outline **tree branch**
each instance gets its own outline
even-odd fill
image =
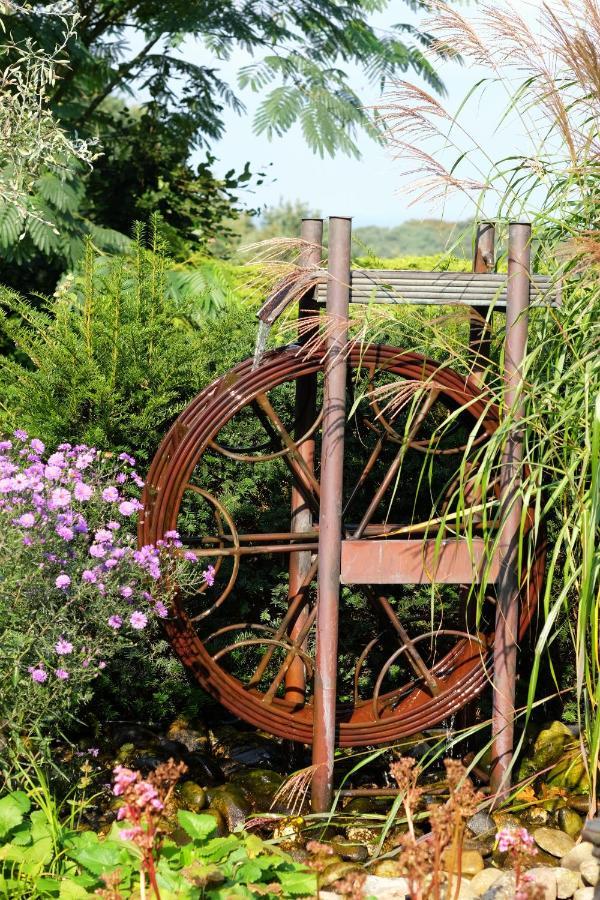
[[[136,65],[142,61],[159,39],[161,35],[157,35],[146,43],[146,44],[138,54],[125,64],[120,65],[105,87],[94,99],[77,119],[77,124],[81,125],[88,119],[102,102],[123,79],[129,74]]]

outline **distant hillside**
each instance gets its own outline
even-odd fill
[[[451,250],[454,256],[470,258],[471,254],[471,243],[470,222],[448,222],[432,219],[422,220],[412,219],[393,227],[372,226],[356,227],[353,231],[353,254],[361,256],[373,255],[386,258],[417,255],[429,256]]]
[[[354,227],[353,232],[353,256],[390,258],[412,256],[429,256],[450,251],[455,256],[469,259],[471,255],[471,222],[449,222],[432,219],[419,220],[411,219],[392,227],[374,226]],[[301,217],[320,216],[319,212],[311,209],[301,201],[281,201],[279,205],[264,209],[259,218],[247,214],[243,215],[231,225],[236,237],[228,238],[223,245],[213,248],[216,255],[230,256],[235,254],[239,247],[258,241],[280,237],[299,237]]]

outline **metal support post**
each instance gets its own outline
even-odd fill
[[[327,294],[328,342],[324,384],[323,429],[321,464],[321,500],[319,526],[319,542],[318,601],[313,726],[313,756],[312,807],[314,812],[324,812],[331,806],[336,725],[338,642],[344,443],[346,412],[346,365],[345,347],[347,340],[350,287],[351,237],[351,218],[331,217],[329,221],[329,256]]]
[[[520,590],[520,573],[518,569],[518,550],[522,511],[520,484],[523,449],[523,438],[519,420],[523,415],[523,383],[522,366],[526,351],[530,289],[531,225],[524,223],[511,223],[509,227],[506,327],[504,366],[504,398],[505,413],[512,415],[514,421],[504,447],[500,477],[501,505],[499,546],[500,565],[497,589],[496,626],[494,646],[493,710],[492,717],[492,762],[491,787],[497,792],[510,786],[514,736],[515,692]]]
[[[470,319],[469,347],[473,355],[472,373],[479,383],[483,383],[485,369],[489,363],[491,339],[491,320],[492,314],[487,307],[474,305],[471,310]],[[477,229],[472,269],[474,273],[483,274],[493,272],[495,265],[495,227],[493,223],[483,222],[478,224]]]
[[[294,436],[296,441],[310,430],[316,416],[316,398],[317,378],[316,373],[299,378],[296,382],[295,413],[295,427]],[[320,266],[322,253],[323,219],[302,219],[301,236],[303,243],[299,265],[309,268]],[[296,655],[285,674],[285,699],[300,706],[304,704],[306,680],[304,661]],[[298,595],[311,565],[311,551],[290,553],[288,598],[291,604]],[[292,486],[291,499],[291,532],[309,532],[313,525],[313,515],[302,494],[296,486]],[[315,288],[311,288],[299,301],[299,326],[298,343],[302,346],[311,336],[302,330],[302,321],[318,315]],[[299,452],[309,471],[314,471],[315,440],[312,436],[300,445]],[[289,632],[291,640],[295,640],[302,631],[308,614],[307,606],[303,605]]]

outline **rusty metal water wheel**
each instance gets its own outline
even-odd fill
[[[234,714],[270,733],[309,744],[312,740],[312,686],[314,675],[314,633],[317,608],[319,469],[323,359],[292,347],[267,354],[254,372],[251,359],[242,363],[201,392],[176,420],[161,445],[148,474],[139,533],[140,544],[151,543],[176,528],[204,566],[215,566],[215,583],[191,594],[180,591],[165,626],[173,648],[202,686]],[[349,539],[398,541],[437,533],[437,526],[424,523],[446,515],[449,541],[460,536],[448,508],[468,434],[476,425],[475,447],[497,428],[498,410],[485,404],[475,383],[429,359],[378,344],[351,352],[349,393],[362,399],[354,404],[347,428],[343,534]],[[476,629],[473,597],[466,587],[450,589],[377,584],[343,588],[340,603],[340,651],[346,679],[340,678],[338,717],[340,746],[361,746],[397,740],[447,719],[489,683],[489,651],[493,642],[494,596],[490,587]],[[302,433],[294,434],[294,393],[299,378],[316,384],[316,404]],[[520,637],[524,634],[533,612],[541,582],[543,562],[541,551],[528,575],[520,612]],[[312,525],[300,532],[290,529],[290,499],[293,488],[312,517]],[[407,424],[405,406],[389,404],[390,389],[417,396],[417,412]],[[300,589],[288,592],[287,572],[291,560],[305,559]],[[301,669],[304,690],[286,690],[286,681],[292,668]],[[446,428],[443,421],[459,407],[465,410]],[[314,467],[306,463],[306,447],[314,448]],[[424,474],[430,460],[439,479]],[[418,496],[406,489],[407,483],[418,484]],[[481,497],[466,498],[475,507]]]

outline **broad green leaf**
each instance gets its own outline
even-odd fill
[[[279,871],[277,875],[281,883],[285,893],[294,896],[308,896],[312,897],[317,895],[317,883],[316,874],[312,872],[305,872],[296,870],[287,872]]]
[[[24,814],[28,812],[30,808],[30,802],[26,794],[19,791],[17,791],[0,798],[0,839],[7,834],[14,828],[22,823]]]
[[[107,840],[74,848],[68,851],[68,855],[85,868],[94,874],[100,874],[108,869],[115,868],[122,861],[124,848],[122,844]]]
[[[204,860],[213,862],[217,862],[225,860],[231,852],[235,850],[239,845],[239,838],[234,835],[226,837],[213,839],[203,846],[196,848],[196,853]]]
[[[179,810],[177,816],[179,823],[184,830],[192,839],[202,841],[215,831],[216,827],[215,817],[199,814],[184,810]]]
[[[60,885],[59,900],[82,900],[90,897],[90,891],[82,884],[74,879],[69,878],[62,880]]]

